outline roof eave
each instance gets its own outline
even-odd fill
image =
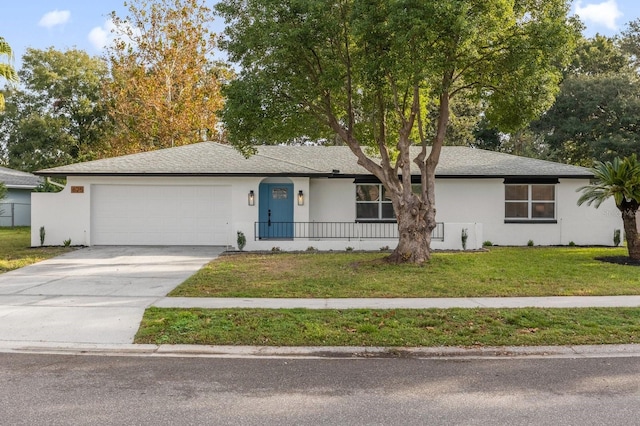
[[[9,184],[5,184],[5,187],[8,189],[30,189],[30,190],[34,189],[38,187],[38,185],[19,185]]]
[[[107,172],[55,172],[39,171],[34,173],[39,176],[58,177],[95,176],[106,177],[265,177],[325,177],[332,176],[332,173],[319,173],[315,174],[311,173],[179,173],[161,172],[157,173],[125,172],[121,173]]]
[[[108,177],[311,177],[347,178],[374,177],[369,174],[329,173],[171,173],[167,172],[155,173],[123,172],[124,173],[102,172],[52,172],[40,171],[35,173],[36,175],[50,177],[78,177],[85,176]],[[443,179],[533,179],[547,178],[570,179],[591,179],[595,177],[591,174],[587,175],[581,174],[552,174],[518,175],[480,174],[467,175],[461,174],[436,174],[436,178]]]

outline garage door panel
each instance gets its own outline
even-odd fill
[[[91,191],[92,219],[91,238],[93,245],[228,245],[230,236],[231,210],[231,186],[156,186],[134,185],[93,185]]]

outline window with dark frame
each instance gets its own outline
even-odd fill
[[[555,184],[505,184],[505,221],[543,221],[555,222],[556,216],[556,207]]]
[[[356,220],[369,221],[395,221],[396,217],[394,212],[392,203],[385,190],[383,184],[356,184]]]

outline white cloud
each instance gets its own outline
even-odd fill
[[[108,19],[101,27],[95,27],[90,31],[88,35],[88,39],[93,46],[97,50],[102,50],[109,44],[113,41],[113,36],[112,31],[115,27],[112,20]]]
[[[616,22],[617,19],[623,16],[622,12],[619,9],[616,0],[608,0],[601,3],[582,5],[582,1],[578,0],[575,5],[575,11],[582,21],[587,24],[591,23],[603,26],[611,30],[617,30],[618,26]]]
[[[71,17],[70,11],[66,10],[61,11],[55,10],[44,14],[37,25],[51,29],[50,28],[57,26],[63,25],[69,22]]]
[[[106,20],[102,26],[95,27],[88,33],[88,39],[95,49],[100,51],[109,45],[112,44],[115,38],[121,39],[129,44],[133,44],[130,37],[125,33],[130,33],[136,36],[140,35],[140,31],[136,29],[133,29],[125,25],[125,31],[119,30],[117,28],[111,19]]]

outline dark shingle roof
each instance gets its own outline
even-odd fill
[[[0,167],[0,182],[4,183],[7,188],[23,188],[32,189],[36,187],[41,183],[42,179],[39,177],[32,174],[3,167]]]
[[[69,165],[50,169],[40,170],[37,174],[49,176],[98,175],[122,175],[129,176],[152,175],[206,175],[210,176],[229,175],[237,176],[244,175],[323,176],[330,175],[337,169],[341,175],[370,175],[368,171],[358,165],[355,155],[346,146],[259,146],[257,154],[246,159],[231,146],[210,142],[204,142],[195,144],[160,150]],[[444,146],[436,174],[440,177],[527,177],[535,176],[587,178],[592,176],[590,170],[580,167],[466,147]]]

